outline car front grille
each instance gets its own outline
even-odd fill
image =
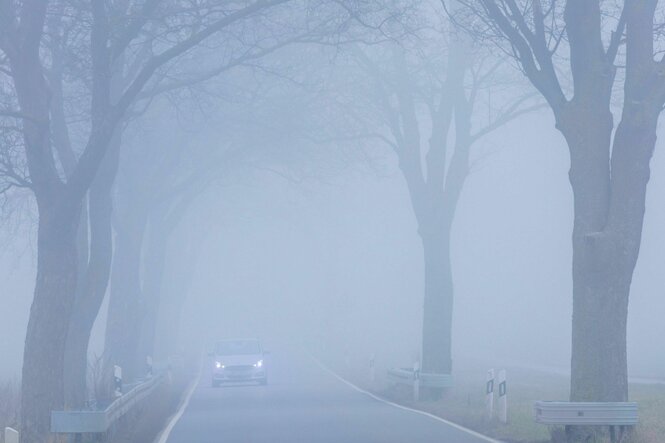
[[[255,367],[252,365],[233,365],[229,366],[226,366],[225,369],[231,371],[238,371],[236,372],[247,371],[252,369]]]

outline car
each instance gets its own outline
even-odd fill
[[[212,368],[212,387],[217,387],[224,383],[251,382],[257,382],[261,385],[267,385],[267,370],[264,358],[267,352],[263,350],[260,340],[256,339],[229,339],[216,342],[213,351],[209,354],[213,357]]]

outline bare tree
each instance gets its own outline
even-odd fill
[[[232,25],[287,1],[269,0],[236,4],[227,9],[214,4],[201,6],[202,15],[191,15],[184,11],[173,13],[168,3],[149,1],[133,3],[121,26],[110,28],[110,5],[97,0],[91,3],[90,58],[91,99],[89,136],[74,170],[64,179],[59,172],[53,154],[51,140],[51,94],[40,51],[49,1],[25,1],[18,10],[14,2],[5,0],[0,3],[0,47],[7,58],[23,124],[22,128],[27,165],[39,212],[38,267],[34,298],[26,338],[22,379],[22,440],[27,443],[53,441],[49,431],[50,411],[64,407],[64,357],[68,331],[68,320],[73,310],[78,273],[77,256],[77,234],[83,198],[90,188],[107,152],[116,128],[129,108],[159,68]],[[137,63],[130,81],[115,100],[110,90],[114,60],[137,47],[147,47],[148,51],[136,57]],[[159,24],[165,26],[157,36],[145,31]]]
[[[130,177],[124,181],[135,184],[128,188],[122,183],[118,197],[127,207],[121,212],[134,215],[142,214],[141,218],[119,216],[115,218],[118,252],[128,255],[113,269],[106,337],[108,364],[121,364],[130,379],[141,374],[142,362],[154,348],[156,323],[160,304],[164,265],[169,237],[199,193],[217,176],[240,167],[238,163],[251,163],[253,167],[280,167],[278,163],[294,165],[294,148],[300,145],[293,139],[278,142],[285,130],[277,115],[284,106],[291,106],[307,92],[302,79],[308,77],[302,59],[302,50],[320,45],[334,48],[356,36],[349,28],[355,17],[346,9],[333,4],[311,2],[308,6],[319,8],[319,14],[313,16],[306,10],[289,11],[283,16],[274,14],[262,28],[263,34],[250,29],[248,37],[243,34],[236,35],[236,39],[246,41],[244,46],[223,51],[217,46],[214,51],[224,53],[220,64],[195,71],[186,68],[176,76],[173,72],[142,95],[147,102],[159,94],[183,90],[191,92],[195,108],[210,108],[206,111],[214,114],[223,98],[218,97],[231,76],[222,75],[240,71],[238,83],[230,87],[237,102],[233,112],[224,119],[227,125],[213,138],[222,140],[221,146],[231,145],[238,146],[231,152],[211,152],[197,167],[185,168],[191,147],[189,143],[182,146],[171,146],[165,151],[180,155],[178,162],[164,161],[153,171],[155,153],[144,158],[139,155],[131,161],[138,162],[136,166],[125,165]],[[295,64],[283,66],[284,51],[290,51]],[[139,264],[144,270],[129,269],[126,263]],[[275,95],[274,91],[286,87],[292,92]],[[276,134],[274,126],[279,126],[282,132]],[[186,186],[182,181],[183,174],[187,175]],[[124,234],[133,236],[127,242]],[[250,44],[248,39],[255,39],[256,43]],[[249,83],[247,76],[256,79]],[[146,146],[148,151],[156,146]],[[278,50],[280,57],[273,57]]]
[[[423,248],[425,292],[424,296],[422,342],[422,371],[449,375],[452,371],[452,331],[454,288],[450,252],[452,227],[458,202],[471,167],[471,148],[482,137],[538,106],[528,95],[518,94],[486,121],[478,117],[478,107],[489,106],[480,99],[480,93],[497,84],[504,64],[480,48],[474,48],[465,36],[452,31],[441,9],[428,15],[435,18],[434,23],[423,20],[414,40],[402,39],[399,43],[389,42],[382,51],[355,49],[352,54],[371,83],[364,95],[369,94],[378,118],[374,120],[383,126],[365,135],[379,140],[389,146],[397,156],[400,168],[407,185]],[[434,396],[440,395],[441,390],[431,390]],[[431,30],[444,28],[450,31]]]
[[[655,49],[659,35],[656,20],[658,1],[629,1],[613,4],[597,0],[560,2],[535,0],[464,0],[465,9],[474,22],[473,29],[479,37],[491,39],[517,60],[522,71],[547,101],[554,115],[557,129],[564,135],[570,152],[571,164],[569,176],[574,195],[573,262],[573,300],[571,401],[624,401],[628,399],[626,344],[627,310],[632,277],[639,251],[645,208],[645,196],[650,174],[650,163],[656,140],[656,126],[665,101],[664,62]],[[615,126],[613,102],[616,87],[622,87],[620,122]],[[570,441],[585,441],[590,431],[569,429]],[[569,93],[563,86],[567,78],[572,79],[572,89]],[[619,76],[616,68],[626,65]],[[556,62],[568,59],[566,65]]]

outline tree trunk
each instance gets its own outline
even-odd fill
[[[79,218],[78,213],[65,217],[55,216],[53,208],[49,210],[42,206],[40,212],[40,218],[38,236],[38,259],[36,284],[26,336],[22,375],[21,400],[21,442],[26,443],[41,443],[58,441],[50,432],[50,414],[52,410],[59,410],[63,408],[64,400],[63,379],[64,375],[64,352],[67,334],[67,327],[73,303],[77,278],[77,230]]]
[[[424,254],[425,282],[425,292],[423,308],[422,355],[422,371],[427,373],[450,374],[452,370],[452,354],[451,345],[453,301],[453,287],[450,254],[450,223],[430,221],[428,227],[420,230]]]
[[[21,442],[26,443],[41,443],[58,441],[50,432],[50,411],[63,408],[64,400],[63,384],[64,366],[64,349],[78,275],[77,250],[77,231],[80,214],[80,203],[70,199],[60,178],[51,152],[50,137],[50,90],[44,76],[39,53],[39,43],[46,13],[46,4],[38,2],[29,9],[24,7],[27,31],[24,37],[18,36],[15,46],[7,53],[20,110],[25,116],[22,127],[26,158],[39,213],[37,275],[26,335],[23,359],[21,387]]]
[[[104,161],[91,187],[89,195],[90,257],[79,287],[70,324],[65,362],[65,404],[72,408],[80,408],[85,406],[87,399],[88,348],[91,332],[107,291],[112,259],[112,226],[111,222],[113,205],[111,193],[118,166],[121,141],[119,135],[116,131]]]
[[[570,181],[574,192],[575,215],[573,233],[573,306],[571,380],[570,401],[620,402],[628,400],[627,353],[626,346],[627,313],[631,281],[639,251],[645,209],[646,191],[650,173],[649,164],[656,140],[657,112],[633,111],[625,109],[611,148],[612,118],[609,112],[571,102],[570,108],[559,122],[559,127],[565,135],[571,151]],[[567,427],[568,439],[572,442],[586,441],[595,431],[589,428]]]
[[[115,256],[112,267],[109,306],[105,337],[105,360],[107,368],[111,368],[115,365],[122,367],[124,380],[131,381],[141,374],[136,359],[140,329],[139,317],[141,309],[141,253],[147,218],[147,213],[135,205],[136,210],[125,217],[116,227]]]
[[[90,197],[90,213],[91,247],[89,263],[82,280],[82,286],[78,289],[68,333],[65,362],[65,402],[68,407],[74,409],[82,408],[86,405],[87,397],[88,346],[91,332],[105,294],[110,271],[112,252],[111,227],[111,201],[110,193],[105,196],[98,195],[98,191],[91,190]]]

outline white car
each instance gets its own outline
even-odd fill
[[[212,377],[212,387],[218,387],[221,383],[244,382],[248,382],[255,381],[262,385],[267,385],[267,370],[264,358],[267,353],[263,349],[258,339],[229,339],[220,341],[215,344],[214,349],[210,354],[213,358]]]

